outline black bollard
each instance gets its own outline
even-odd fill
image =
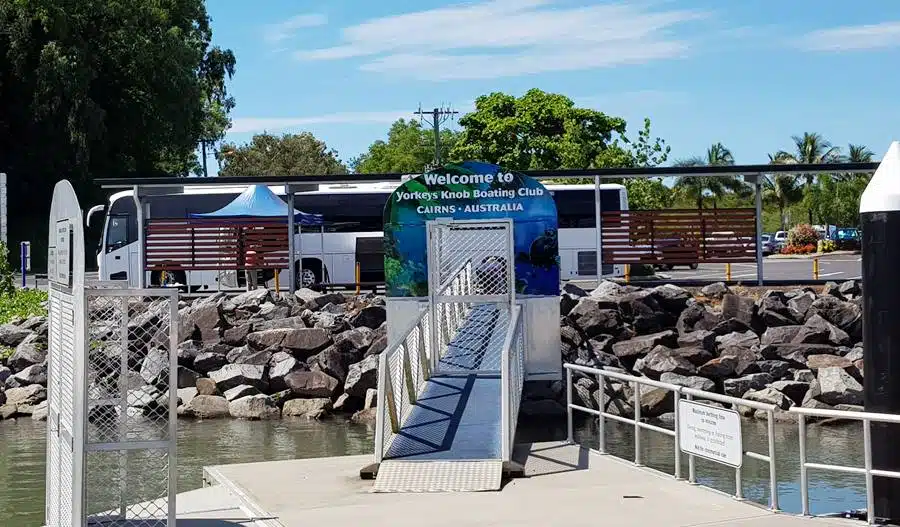
[[[896,278],[900,265],[900,142],[893,142],[863,194],[860,203],[860,220],[862,229],[863,333],[864,357],[864,402],[866,412],[900,414],[900,281]],[[879,470],[900,471],[900,449],[897,444],[900,433],[900,424],[871,423],[871,448],[873,468]],[[873,482],[874,510],[867,512],[891,523],[900,522],[900,480],[875,476]]]

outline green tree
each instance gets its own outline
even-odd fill
[[[730,192],[742,196],[748,193],[749,189],[746,184],[735,176],[697,176],[685,175],[677,178],[673,189],[687,199],[695,203],[698,209],[703,208],[705,196],[710,195],[716,200],[723,197]],[[708,148],[705,157],[697,156],[675,162],[676,166],[686,167],[697,166],[727,166],[734,165],[734,159],[730,150],[721,143],[717,142]]]
[[[234,69],[233,53],[211,46],[212,30],[203,0],[163,2],[156,0],[104,0],[82,1],[38,0],[0,0],[0,145],[0,171],[9,173],[9,195],[30,198],[9,200],[10,244],[26,239],[33,242],[35,268],[41,268],[46,250],[46,222],[53,185],[62,178],[71,180],[85,208],[103,198],[92,179],[106,177],[187,175],[198,166],[196,151],[211,115],[205,86],[218,86],[218,95],[224,96],[224,81]]]
[[[387,141],[380,139],[371,144],[367,151],[350,162],[352,170],[357,173],[420,173],[434,162],[434,132],[429,128],[423,128],[420,121],[400,119],[393,123],[388,133]],[[445,128],[441,133],[440,141],[442,162],[451,159],[450,152],[456,143],[458,133]]]
[[[841,226],[855,226],[859,224],[859,205],[861,196],[868,183],[868,177],[864,176],[843,180],[827,174],[818,177],[818,184],[811,188],[809,203],[815,214],[823,223]]]
[[[785,164],[805,164],[836,163],[842,160],[841,152],[839,147],[834,146],[817,133],[806,132],[801,136],[792,136],[794,147],[794,152],[778,151],[774,157],[774,162]],[[816,178],[816,174],[805,174],[805,181],[804,199],[807,209],[809,224],[813,223],[812,187]]]
[[[339,159],[336,151],[329,149],[325,143],[307,131],[297,134],[285,134],[279,137],[266,133],[254,135],[249,143],[239,146],[230,143],[222,144],[219,155],[223,165],[219,173],[223,176],[274,176],[336,174],[346,174],[348,170]]]
[[[669,208],[673,205],[675,196],[673,190],[665,185],[658,178],[627,178],[624,183],[627,190],[629,209],[636,210],[652,210],[665,209]]]
[[[578,168],[592,168],[610,146],[614,139],[625,133],[625,119],[609,116],[597,110],[576,107],[573,101],[564,95],[548,93],[534,88],[519,98],[501,93],[493,93],[476,98],[474,111],[460,118],[459,123],[462,128],[458,141],[451,151],[451,156],[456,159],[475,159],[500,165],[512,170]]]

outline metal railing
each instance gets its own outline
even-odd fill
[[[513,306],[512,315],[503,346],[501,369],[501,456],[503,461],[511,461],[524,380],[525,346],[521,306]]]
[[[881,423],[900,424],[900,415],[823,409],[791,408],[792,412],[798,415],[799,439],[801,507],[803,515],[809,515],[808,470],[813,469],[842,473],[864,475],[865,479],[867,511],[867,520],[870,525],[875,524],[874,506],[873,477],[877,476],[895,479],[900,479],[900,472],[883,470],[873,468],[871,437],[871,422]],[[848,420],[862,421],[863,430],[864,467],[858,467],[807,462],[806,435],[806,417],[836,418]]]
[[[770,487],[770,510],[777,511],[779,506],[778,499],[777,474],[775,462],[774,405],[722,395],[645,378],[594,368],[565,363],[566,375],[567,421],[568,442],[574,442],[574,418],[573,411],[578,411],[599,417],[598,432],[599,440],[598,453],[607,455],[605,439],[605,425],[607,419],[634,426],[634,465],[643,466],[641,451],[641,434],[643,430],[650,430],[674,438],[675,463],[674,468],[676,479],[682,479],[681,455],[682,456],[678,426],[681,419],[678,401],[684,396],[688,400],[702,399],[721,403],[747,407],[767,412],[768,454],[744,450],[742,456],[769,463]],[[647,386],[664,389],[673,393],[675,421],[674,431],[642,421],[641,410],[641,386]],[[609,379],[631,384],[632,390],[633,418],[628,418],[606,412],[606,384]],[[595,376],[598,383],[598,410],[573,403],[573,384],[574,371]],[[743,501],[742,476],[741,467],[735,467],[735,486],[734,497]],[[688,454],[689,467],[688,472],[688,482],[696,484],[695,455]]]
[[[418,396],[431,374],[430,359],[432,352],[429,340],[431,317],[430,309],[423,306],[419,314],[397,340],[386,348],[379,357],[377,388],[376,432],[375,443],[376,462],[380,463],[388,451],[393,440],[399,432],[403,422],[412,410]]]

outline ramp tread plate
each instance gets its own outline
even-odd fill
[[[406,461],[385,461],[381,463],[372,492],[379,493],[463,492],[498,491],[501,487],[503,463],[499,460],[485,460],[481,461],[430,461],[426,462]]]

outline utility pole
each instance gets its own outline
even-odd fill
[[[440,126],[454,115],[458,114],[458,112],[447,107],[435,108],[430,111],[423,111],[420,105],[418,110],[414,113],[427,121],[430,116],[429,124],[433,127],[434,135],[434,159],[435,167],[439,167],[441,163]]]

